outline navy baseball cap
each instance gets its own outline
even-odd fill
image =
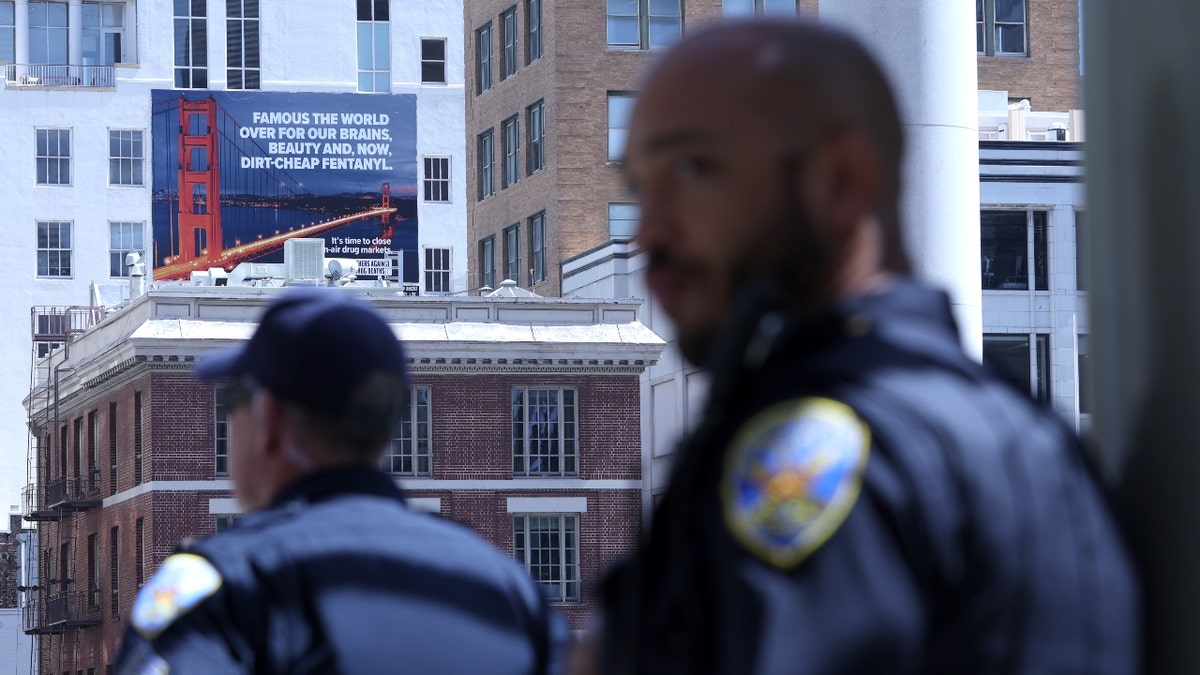
[[[195,369],[195,376],[206,380],[249,377],[276,396],[312,412],[338,417],[346,411],[355,388],[377,373],[397,377],[405,393],[409,389],[404,349],[390,327],[376,311],[344,290],[329,288],[302,288],[289,291],[269,305],[252,337],[240,346],[202,356]]]

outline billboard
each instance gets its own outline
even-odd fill
[[[152,258],[154,279],[188,279],[193,272],[220,266],[228,271],[243,262],[283,262],[284,241],[297,237],[323,239],[326,257],[355,260],[360,278],[388,277],[400,268],[403,283],[418,284],[417,218],[416,95],[155,90],[152,94],[153,212]]]

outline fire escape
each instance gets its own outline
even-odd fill
[[[64,365],[71,341],[101,318],[103,309],[93,307],[59,307],[37,306],[31,310],[32,356],[30,408],[44,411],[42,422],[31,429],[28,453],[28,484],[23,493],[26,519],[38,523],[40,559],[38,584],[27,588],[22,604],[24,633],[35,635],[61,634],[101,623],[99,576],[94,568],[88,572],[89,582],[77,578],[75,558],[80,552],[76,547],[82,541],[78,535],[79,519],[70,516],[102,505],[102,493],[95,428],[89,428],[85,437],[84,426],[95,422],[78,418],[71,422],[59,419],[59,378],[72,370]],[[98,566],[96,543],[88,540],[89,565]]]

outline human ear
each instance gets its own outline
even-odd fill
[[[817,146],[803,170],[793,179],[801,182],[797,193],[804,196],[804,205],[818,227],[832,228],[846,234],[866,216],[872,215],[878,200],[881,183],[880,159],[878,149],[864,134],[850,130],[835,134]]]

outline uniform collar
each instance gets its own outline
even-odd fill
[[[376,469],[354,467],[320,471],[309,474],[286,486],[273,501],[271,509],[296,500],[314,504],[337,496],[355,494],[393,498],[399,501],[404,502],[403,493],[389,476]]]

